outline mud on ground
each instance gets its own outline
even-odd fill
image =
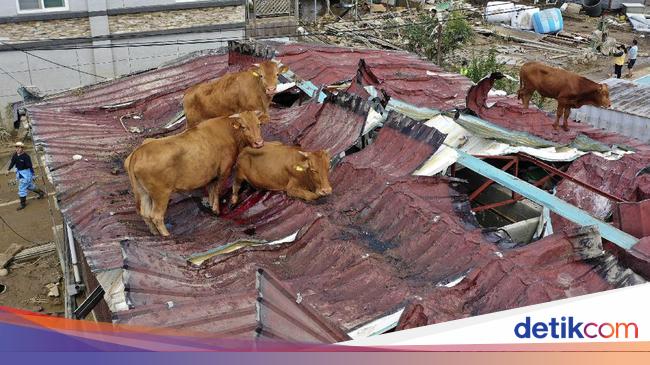
[[[64,290],[60,264],[57,253],[53,252],[26,263],[16,264],[10,264],[8,268],[8,275],[0,278],[0,283],[6,286],[5,292],[0,295],[0,306],[6,306],[55,315],[63,315],[63,300]],[[13,183],[15,179],[15,174],[4,175],[11,155],[15,151],[11,147],[5,144],[0,149],[0,216],[4,220],[0,220],[0,252],[4,252],[13,243],[19,244],[26,248],[54,241],[54,236],[48,203],[48,199],[36,200],[36,194],[30,193],[27,207],[20,211],[16,211],[18,205],[17,185]],[[29,144],[26,151],[32,159],[37,177],[36,182],[38,187],[43,189],[43,182],[35,153]],[[54,188],[49,183],[45,185],[50,195],[50,206],[54,211],[55,225],[61,225],[60,213],[56,209],[52,195]],[[45,285],[58,282],[59,298],[48,297],[48,290]]]

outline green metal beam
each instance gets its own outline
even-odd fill
[[[557,214],[573,222],[582,226],[586,226],[593,225],[597,226],[602,237],[624,249],[629,249],[637,243],[638,239],[594,217],[582,210],[568,203],[561,199],[489,164],[462,151],[456,150],[459,156],[457,162],[475,172],[533,201],[546,207]]]

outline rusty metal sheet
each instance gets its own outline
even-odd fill
[[[637,202],[626,202],[616,203],[614,207],[613,222],[617,226],[622,230],[638,238],[641,238],[650,236],[650,199]]]
[[[303,343],[332,343],[345,341],[351,339],[345,332],[330,323],[303,301],[301,293],[293,293],[267,270],[258,269],[256,275],[256,286],[258,293],[256,306],[257,310],[257,325],[256,332],[259,338],[268,338]]]
[[[629,285],[634,277],[609,275],[609,270],[626,273],[607,258],[593,257],[586,261],[577,256],[557,256],[557,252],[573,252],[572,238],[561,232],[517,250],[501,252],[492,239],[479,228],[458,183],[439,178],[410,176],[438,148],[445,136],[436,130],[393,113],[370,146],[346,157],[331,172],[332,196],[309,203],[289,199],[282,193],[244,191],[242,203],[216,218],[198,204],[203,191],[173,195],[167,216],[174,234],[169,238],[152,237],[135,211],[128,182],[121,165],[126,154],[144,138],[177,133],[163,128],[178,112],[184,88],[242,66],[236,62],[229,66],[226,54],[210,54],[162,68],[57,96],[29,107],[36,143],[44,146],[47,165],[51,170],[60,206],[80,243],[81,250],[94,272],[122,267],[126,301],[130,309],[114,313],[115,322],[179,328],[243,337],[253,336],[256,270],[261,267],[271,269],[281,283],[298,291],[316,312],[346,331],[404,307],[405,303],[420,303],[431,323]],[[278,46],[280,57],[297,75],[318,85],[355,77],[360,57],[377,66],[377,75],[388,82],[395,97],[406,101],[411,93],[424,100],[421,90],[434,80],[390,79],[390,59],[397,65],[422,62],[403,52],[357,51],[344,48],[292,44]],[[353,132],[363,127],[363,118],[335,102],[272,109],[273,122],[264,129],[266,138],[303,143],[305,148],[328,148],[338,151],[357,138]],[[236,251],[211,257],[198,267],[186,261],[190,255],[244,239],[278,240],[297,232],[294,242],[244,247]],[[442,99],[448,106],[455,102],[450,92]],[[71,160],[74,153],[84,156],[80,161]],[[131,127],[140,127],[141,133],[128,132]],[[457,286],[447,287],[464,277]]]

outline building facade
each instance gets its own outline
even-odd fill
[[[194,51],[217,48],[226,45],[228,40],[245,38],[247,18],[244,0],[213,0],[209,1],[191,0],[2,0],[0,7],[0,127],[10,128],[14,117],[9,104],[23,99],[17,90],[22,86],[34,86],[43,94],[50,94],[149,69]]]

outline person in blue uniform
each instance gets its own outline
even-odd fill
[[[16,210],[21,210],[26,207],[26,203],[28,191],[31,191],[38,194],[38,199],[42,199],[46,194],[36,186],[33,181],[34,177],[34,172],[30,156],[24,152],[24,144],[20,142],[15,143],[16,152],[12,156],[10,164],[7,173],[13,168],[16,167],[16,177],[19,187],[18,193],[20,200],[20,205]]]

